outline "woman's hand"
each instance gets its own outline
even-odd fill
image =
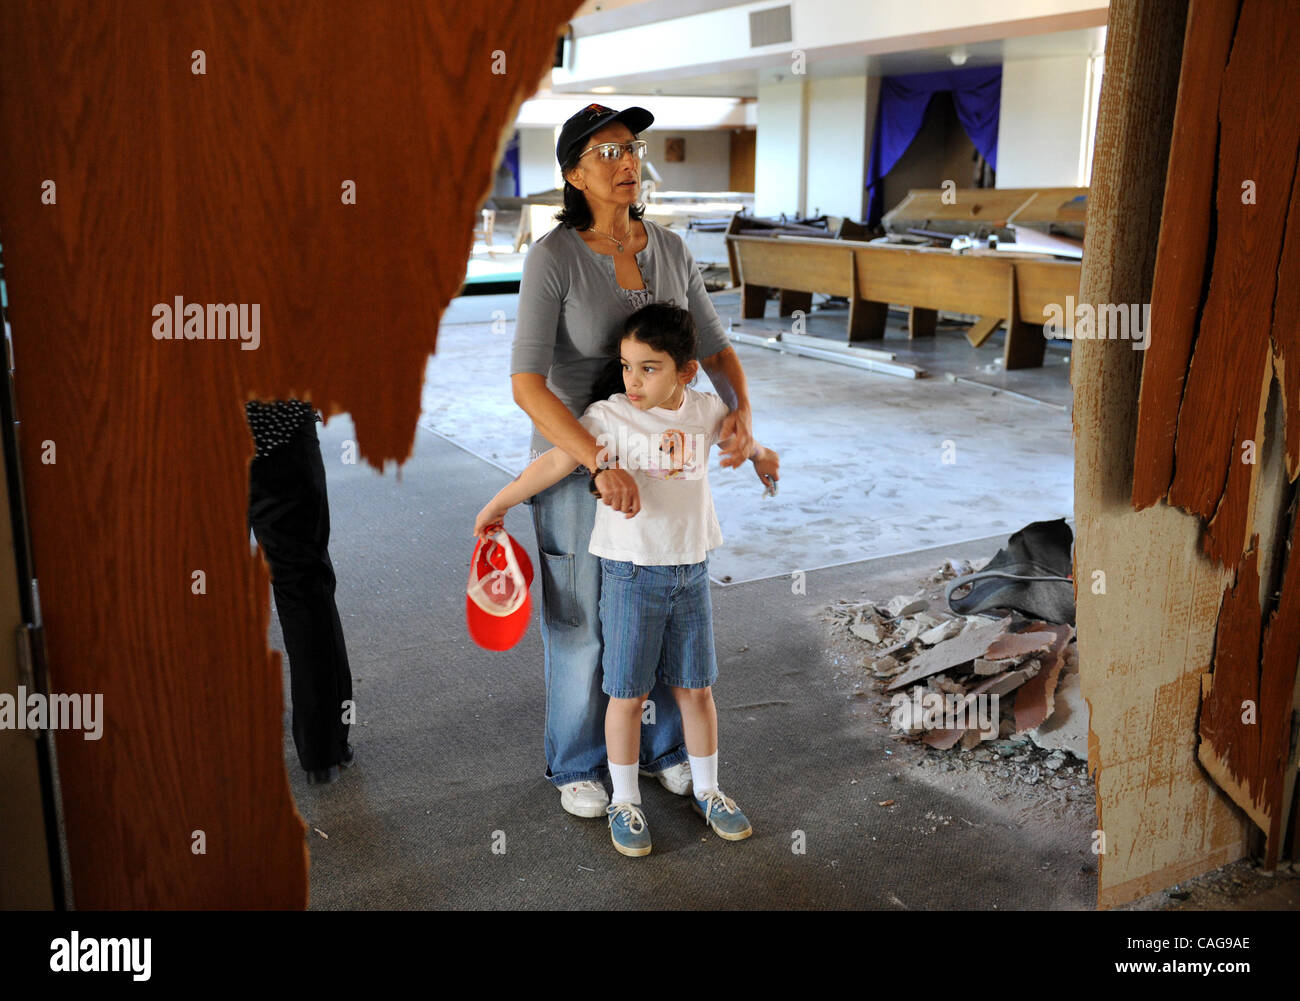
[[[718,446],[721,454],[720,465],[724,468],[738,468],[752,452],[755,446],[752,433],[752,415],[746,407],[734,410],[725,417],[719,432]]]
[[[641,509],[639,494],[634,477],[625,470],[611,468],[598,471],[596,485],[601,501],[618,511],[623,512],[627,518],[635,516]]]
[[[477,514],[474,530],[474,536],[478,537],[486,534],[486,530],[493,525],[499,525],[503,528],[504,517],[508,509],[488,504]]]
[[[779,469],[780,465],[779,454],[770,448],[760,446],[752,459],[756,474],[763,483],[770,495],[775,495],[776,489],[776,483],[780,478]]]

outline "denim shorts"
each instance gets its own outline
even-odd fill
[[[690,689],[710,688],[718,678],[713,632],[708,560],[691,565],[647,566],[601,558],[600,620],[604,644],[602,660],[604,693],[615,698],[636,698],[651,691],[657,678],[669,686]]]

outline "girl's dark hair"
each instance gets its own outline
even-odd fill
[[[630,336],[655,350],[668,354],[679,370],[696,358],[697,344],[695,325],[689,312],[671,303],[660,302],[647,305],[629,316],[620,335],[609,347],[608,353],[611,357],[596,379],[592,391],[591,402],[607,399],[625,391],[620,354],[621,340]]]
[[[630,336],[655,350],[668,354],[679,370],[696,358],[697,342],[695,325],[689,312],[671,302],[656,302],[641,308],[629,316],[624,326],[623,338]],[[613,345],[614,354],[618,354],[618,345]]]
[[[573,186],[567,179],[567,173],[577,166],[582,150],[575,146],[568,159],[560,165],[565,176],[563,191],[563,209],[553,217],[563,225],[580,230],[586,230],[593,224],[594,219],[584,193]],[[646,208],[644,204],[633,204],[629,211],[631,221],[640,221]]]

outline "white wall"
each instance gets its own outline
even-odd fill
[[[1087,179],[1088,128],[1091,124],[1089,58],[1086,54],[1047,58],[1007,60],[1003,65],[996,185],[1001,188],[1085,186]]]
[[[560,184],[555,153],[555,146],[558,138],[553,128],[521,128],[519,157],[520,167],[520,190],[521,196],[552,190]]]
[[[730,171],[730,139],[728,131],[659,129],[653,126],[640,136],[648,143],[647,155],[661,178],[658,189],[673,191],[725,191],[729,189]],[[667,162],[664,157],[665,140],[669,138],[683,138],[685,142],[685,161],[673,163]],[[648,173],[643,172],[643,178],[649,178]]]
[[[659,187],[664,190],[685,191],[724,191],[728,189],[730,174],[730,137],[726,130],[659,130],[653,126],[642,135],[648,145],[647,154],[662,179]],[[521,195],[527,195],[549,190],[561,184],[554,150],[557,139],[552,129],[520,128],[520,155]],[[685,161],[670,164],[664,158],[665,139],[679,136],[685,139]]]
[[[805,202],[804,180],[807,127],[808,120],[805,76],[777,83],[760,83],[758,90],[758,123],[756,141],[756,162],[754,215],[803,214]]]
[[[808,123],[806,201],[807,213],[846,216],[857,221],[863,217],[866,171],[869,146],[868,125],[868,77],[861,75],[808,80]],[[763,110],[760,101],[760,121]]]

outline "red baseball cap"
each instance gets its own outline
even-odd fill
[[[527,629],[531,611],[529,590],[533,577],[533,568],[525,548],[498,526],[496,530],[478,538],[470,567],[466,597],[466,615],[468,631],[474,642],[486,649],[503,652],[516,645]]]

